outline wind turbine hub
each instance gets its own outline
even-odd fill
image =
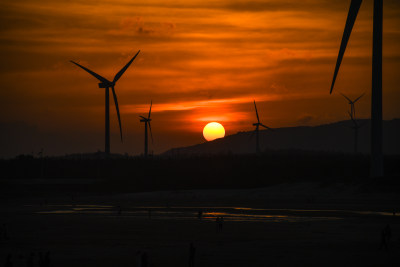
[[[115,83],[113,82],[102,82],[98,84],[99,88],[107,88],[114,87],[115,85]]]

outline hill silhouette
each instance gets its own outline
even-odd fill
[[[273,131],[265,130],[260,130],[260,145],[261,151],[274,150],[292,150],[315,151],[350,153],[354,153],[354,130],[352,129],[353,123],[351,120],[347,120],[334,123],[315,126],[303,126],[278,128]],[[210,154],[240,154],[255,153],[256,149],[256,143],[254,131],[248,132],[239,132],[213,141],[186,147],[173,148],[162,154],[166,156],[181,155]],[[383,149],[385,154],[400,154],[400,144],[399,140],[400,132],[400,119],[392,119],[394,120],[383,121],[383,139],[384,145]],[[357,123],[363,126],[359,129],[358,142],[358,152],[364,154],[370,153],[370,120],[357,120]]]

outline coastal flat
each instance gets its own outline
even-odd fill
[[[8,253],[12,253],[14,266],[25,266],[31,252],[35,252],[35,261],[39,260],[37,253],[50,251],[51,266],[137,266],[137,251],[147,251],[150,266],[188,266],[190,242],[196,247],[195,266],[383,266],[390,266],[395,263],[400,247],[400,215],[393,215],[388,205],[397,199],[397,195],[373,194],[348,196],[342,191],[335,199],[334,194],[323,199],[323,194],[305,198],[313,185],[291,185],[285,187],[248,190],[210,190],[170,191],[97,196],[93,195],[79,195],[70,200],[65,196],[42,198],[20,198],[3,202],[1,206],[1,223],[6,225],[10,239],[0,241],[1,250],[0,258],[5,260]],[[381,231],[388,223],[391,227],[392,235],[388,250],[379,250]],[[224,217],[223,229],[218,232],[215,219],[220,216]],[[294,195],[288,188],[295,188],[301,186],[305,195]],[[269,191],[268,202],[262,201],[256,192],[264,194]],[[202,211],[202,219],[198,218],[198,211]]]

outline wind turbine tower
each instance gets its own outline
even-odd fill
[[[253,127],[254,126],[256,127],[255,131],[256,135],[256,152],[259,153],[260,153],[259,140],[259,128],[260,126],[273,131],[273,129],[261,123],[259,117],[257,109],[255,99],[254,101],[254,105],[257,119],[257,123],[253,123]]]
[[[151,120],[151,116],[152,100],[149,111],[148,116],[147,118],[143,116],[138,116],[141,118],[140,121],[140,122],[144,122],[145,126],[145,131],[144,148],[144,156],[147,157],[148,155],[148,127],[150,131],[150,134],[152,142],[153,144],[153,138],[151,128],[151,123],[150,125]]]
[[[373,40],[372,63],[372,83],[371,106],[371,177],[381,177],[384,175],[383,164],[383,156],[382,145],[383,141],[382,132],[382,53],[383,9],[383,0],[374,0],[373,7]],[[346,47],[361,4],[363,0],[351,0],[350,7],[340,47],[335,69],[330,91],[331,94],[332,92],[335,82]]]

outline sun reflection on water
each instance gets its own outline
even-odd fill
[[[38,214],[78,215],[99,216],[121,216],[134,219],[145,219],[149,218],[159,220],[198,220],[199,211],[202,212],[201,220],[211,222],[216,220],[217,217],[223,217],[225,221],[248,222],[302,222],[309,221],[338,220],[342,219],[346,216],[387,216],[392,214],[388,212],[362,211],[330,210],[315,210],[293,209],[266,209],[243,207],[215,207],[211,206],[199,207],[180,207],[146,206],[137,206],[123,207],[108,205],[48,205],[41,210],[36,212]]]

